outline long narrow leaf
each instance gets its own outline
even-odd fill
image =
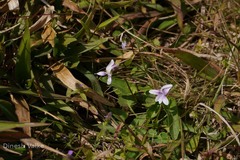
[[[28,28],[28,21],[26,21],[26,28],[22,39],[21,42],[18,52],[17,57],[17,61],[15,71],[16,78],[18,82],[24,82],[22,81],[26,80],[30,78],[31,60],[31,57],[30,52],[31,54],[30,45],[30,32]]]

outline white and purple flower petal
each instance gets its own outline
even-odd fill
[[[170,84],[166,84],[168,85],[164,85],[160,90],[164,95],[166,95],[172,87],[174,85]]]
[[[122,49],[126,49],[127,43],[126,41],[123,41],[121,45]]]
[[[110,85],[112,81],[112,79],[111,75],[108,75],[107,84]]]
[[[151,90],[150,89],[149,93],[155,95],[159,95],[160,94],[160,90],[153,90],[155,89]]]
[[[107,65],[106,70],[106,71],[109,75],[114,67],[114,60],[111,60],[109,64]]]
[[[167,84],[169,85],[164,85],[161,89],[157,90],[154,89],[149,91],[150,94],[156,95],[155,101],[159,103],[159,104],[164,103],[165,105],[169,105],[169,101],[167,97],[166,96],[172,87],[173,85],[171,84]]]
[[[167,97],[165,95],[163,98],[162,96],[162,101],[165,105],[169,105],[169,101]]]
[[[67,155],[72,156],[73,152],[72,150],[69,150],[67,154]]]
[[[102,76],[108,75],[107,74],[107,73],[103,71],[101,71],[97,73],[97,75]]]
[[[97,75],[102,76],[106,76],[107,75],[108,76],[107,83],[109,86],[111,84],[112,80],[112,71],[116,66],[117,68],[117,66],[114,61],[115,60],[111,60],[107,66],[106,69],[106,71],[101,71],[97,73]]]

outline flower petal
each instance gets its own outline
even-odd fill
[[[157,97],[156,95],[155,102],[157,102],[161,101],[161,96],[163,95],[158,95]]]
[[[159,103],[160,105],[163,101],[163,98],[166,97],[162,94],[161,94],[157,96],[155,100],[156,101],[160,102]]]
[[[166,84],[168,85],[164,85],[160,90],[164,95],[168,95],[167,94],[169,91],[173,86],[172,84]]]
[[[167,97],[165,95],[163,98],[162,96],[162,101],[165,105],[169,105],[169,101]]]
[[[156,90],[152,89],[154,90],[149,90],[149,93],[155,95],[159,95],[161,93],[160,90]]]
[[[114,66],[114,60],[112,59],[108,65],[107,64],[106,71],[108,74],[112,72],[110,71],[114,68],[115,64]]]
[[[127,43],[126,41],[123,41],[121,45],[122,49],[126,49]]]
[[[71,151],[70,149],[67,154],[67,155],[71,156],[73,153],[72,149]]]
[[[95,73],[100,76],[104,76],[108,74],[107,73],[103,71],[99,71],[101,72]]]
[[[109,75],[107,80],[107,84],[110,85],[112,81],[112,77]]]

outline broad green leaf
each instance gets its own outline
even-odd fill
[[[161,153],[162,153],[164,157],[161,159],[174,159],[169,157],[171,157],[171,154],[172,156],[174,152],[181,143],[181,140],[175,140],[177,141],[168,142],[167,144],[167,148],[162,151]]]
[[[84,154],[86,158],[86,160],[91,160],[96,159],[96,157],[91,149],[86,148],[88,147],[84,147],[83,146],[82,151]]]
[[[118,98],[118,102],[120,106],[125,107],[129,107],[133,106],[136,102],[134,101],[136,101],[133,96],[129,95],[131,96],[121,96]]]
[[[155,99],[153,96],[149,97],[151,96],[147,97],[145,100],[145,103],[143,105],[146,107],[150,107],[155,104],[156,104]],[[151,88],[146,91],[148,92]]]
[[[166,132],[160,132],[160,134],[158,135],[157,142],[158,140],[160,144],[161,143],[167,144],[170,140],[169,134]]]
[[[176,103],[176,101],[175,100],[171,100],[170,106],[164,106],[165,111],[167,112],[167,122],[170,132],[171,137],[175,140],[177,140],[180,132],[180,118],[178,113],[178,109]]]
[[[150,119],[151,119],[157,116],[158,111],[159,113],[160,107],[160,106],[155,104],[155,105],[150,106],[147,111],[147,118]]]
[[[172,53],[181,60],[185,63],[189,65],[197,70],[198,70],[200,76],[208,80],[215,80],[222,76],[222,69],[218,66],[217,65],[207,61],[202,58],[198,57],[198,56],[191,53],[192,52],[186,49],[172,48],[169,49],[166,49],[167,52]]]
[[[113,22],[117,20],[120,16],[121,15],[116,15],[118,16],[115,16],[101,23],[98,27],[100,29],[107,26],[108,25]]]
[[[135,142],[135,137],[132,135],[126,130],[121,130],[121,131],[120,135],[126,148],[131,149]]]
[[[191,123],[190,124],[182,122],[183,128],[184,131],[188,132],[197,133],[195,126]],[[194,124],[195,124],[195,123],[194,122]]]
[[[146,124],[146,118],[147,120],[146,114],[141,114],[143,115],[139,115],[132,121],[132,125],[136,126],[140,126],[144,125],[145,122]]]
[[[186,146],[186,150],[191,153],[193,153],[197,148],[199,143],[200,135],[201,134],[197,134],[193,136],[187,144]]]
[[[121,95],[130,95],[134,94],[138,92],[137,87],[134,83],[128,82],[125,81],[125,80],[114,77],[112,77],[112,84],[111,84],[114,88],[115,93]],[[107,77],[104,77],[100,79],[103,80],[105,82],[107,81]]]
[[[21,41],[19,49],[17,55],[17,60],[15,70],[15,75],[18,82],[22,82],[26,81],[26,80],[31,78],[30,72],[31,70],[31,57],[30,40],[30,32],[28,28],[28,21],[26,21],[25,30],[23,37]]]

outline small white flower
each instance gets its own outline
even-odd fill
[[[111,60],[109,64],[107,65],[106,70],[107,71],[101,71],[96,74],[100,76],[104,76],[107,75],[108,76],[107,83],[109,86],[111,84],[112,80],[112,71],[116,66],[117,68],[117,66],[114,61],[115,60]]]
[[[158,95],[157,96],[155,99],[156,103],[158,100],[159,104],[164,103],[166,105],[170,104],[169,103],[169,101],[167,97],[165,96],[167,95],[169,91],[173,86],[172,84],[166,84],[168,85],[164,85],[161,89],[157,90],[150,90],[149,93],[154,95]]]
[[[126,41],[122,41],[121,47],[123,48],[121,49],[126,49],[127,43]]]
[[[120,36],[120,38],[121,46],[123,50],[126,49],[127,44],[126,40],[123,40],[123,34],[125,33],[121,33]]]

